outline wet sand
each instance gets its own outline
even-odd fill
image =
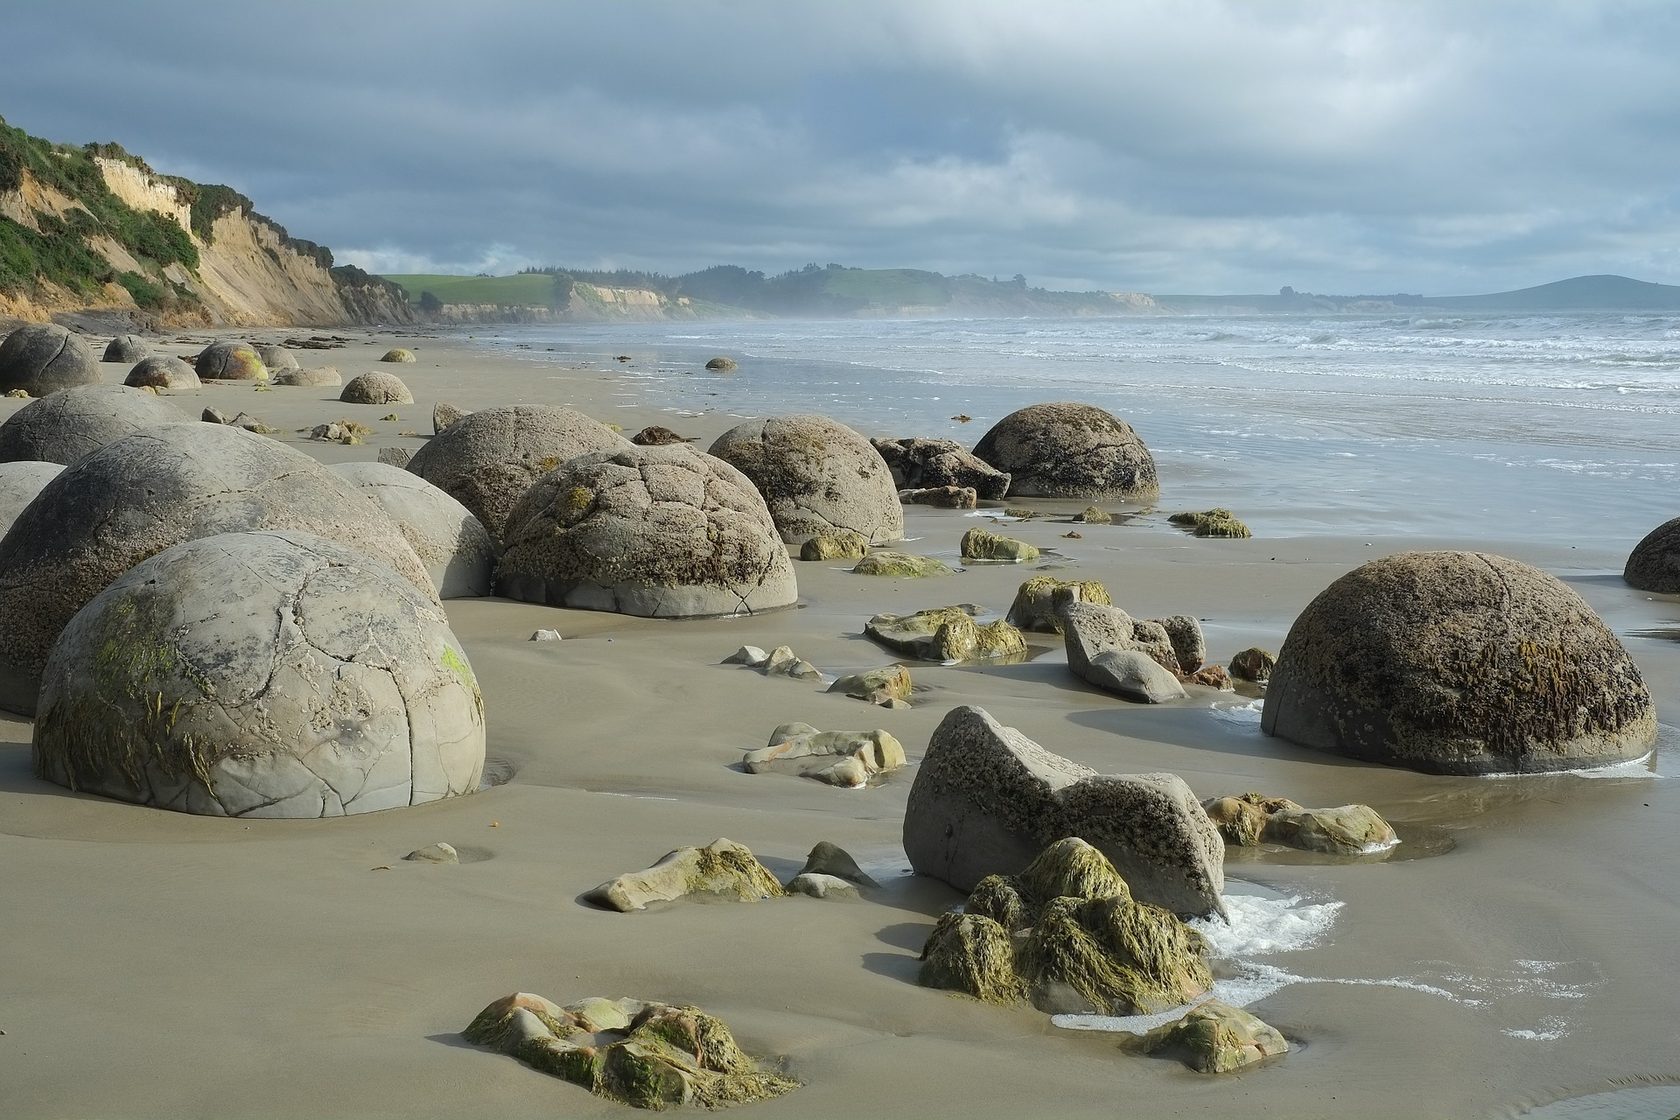
[[[1272,1116],[1512,1116],[1533,1105],[1647,1079],[1680,1080],[1673,1011],[1680,1002],[1680,873],[1673,854],[1680,799],[1670,778],[1447,779],[1346,762],[1263,737],[1256,721],[1213,714],[1244,699],[1195,688],[1184,703],[1143,709],[1073,680],[1054,635],[1032,635],[1033,660],[983,668],[913,664],[915,707],[896,713],[718,661],[740,644],[789,645],[831,675],[895,660],[860,634],[867,616],[968,601],[1002,613],[1027,569],[988,565],[921,582],[854,577],[838,565],[799,563],[800,606],[747,618],[670,623],[484,599],[445,604],[484,690],[493,787],[469,798],[341,820],[273,822],[197,818],[73,794],[30,776],[28,721],[0,719],[0,1114],[22,1117],[526,1117],[626,1115],[620,1107],[462,1042],[457,1033],[490,1000],[519,989],[567,1002],[601,994],[694,1003],[724,1018],[751,1053],[777,1056],[805,1088],[750,1109],[753,1116]],[[1327,982],[1290,983],[1250,1008],[1296,1043],[1295,1053],[1250,1072],[1208,1079],[1167,1060],[1123,1056],[1107,1035],[1060,1030],[1033,1009],[1004,1010],[915,985],[916,956],[936,915],[962,899],[944,884],[909,876],[899,841],[904,801],[930,733],[951,706],[974,703],[1051,749],[1105,772],[1175,771],[1203,798],[1255,789],[1314,805],[1368,802],[1395,823],[1404,843],[1386,861],[1271,853],[1228,860],[1228,879],[1344,906],[1316,948],[1249,960]],[[1030,502],[1050,516],[1008,527],[1081,578],[1099,578],[1133,615],[1196,614],[1215,661],[1254,643],[1277,649],[1296,613],[1331,580],[1365,560],[1407,547],[1475,547],[1535,563],[1570,581],[1624,638],[1656,695],[1663,724],[1680,725],[1680,642],[1628,634],[1680,623],[1680,601],[1629,590],[1619,579],[1626,543],[1594,540],[1587,510],[1575,549],[1463,538],[1192,540],[1153,517],[1112,526],[1066,524],[1081,503]],[[518,402],[566,403],[631,432],[651,422],[709,441],[736,421],[716,413],[688,417],[626,401],[627,379],[607,369],[552,366],[479,352],[461,340],[375,334],[342,349],[297,354],[303,363],[397,372],[417,396],[409,407],[340,405],[336,389],[213,387],[167,395],[184,409],[248,410],[283,431],[279,438],[323,460],[371,459],[382,445],[420,446],[439,398],[469,409]],[[785,880],[819,839],[845,846],[885,888],[868,899],[684,905],[619,915],[580,904],[581,892],[680,847],[722,836],[744,843]],[[875,788],[847,791],[785,774],[746,775],[738,759],[790,719],[844,731],[886,727],[904,743],[913,765]],[[970,515],[908,507],[909,550],[953,556]],[[311,442],[294,430],[347,415],[377,429],[363,447]],[[462,850],[460,867],[404,863],[403,853],[440,839]],[[393,344],[413,345],[418,363],[383,367],[374,359]],[[1680,774],[1680,741],[1666,737],[1654,769]],[[547,626],[564,642],[526,641]]]

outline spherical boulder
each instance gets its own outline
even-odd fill
[[[889,467],[869,441],[848,427],[820,415],[795,415],[747,421],[725,432],[711,446],[710,453],[737,468],[759,489],[783,540],[795,546],[820,533],[842,529],[856,531],[873,545],[903,538],[903,511]]]
[[[201,385],[200,379],[191,365],[178,358],[170,356],[155,356],[142,359],[130,370],[124,381],[124,385],[135,388],[195,388]]]
[[[207,346],[198,356],[195,363],[195,371],[202,380],[247,381],[267,381],[268,372],[256,349],[248,343],[221,341]]]
[[[330,468],[372,498],[393,520],[426,569],[441,599],[491,595],[496,550],[482,524],[460,503],[446,493],[405,469],[379,462],[337,463]]]
[[[1674,518],[1657,527],[1637,544],[1630,554],[1624,569],[1624,581],[1636,589],[1665,594],[1680,593],[1680,518]]]
[[[1098,407],[1082,403],[1060,402],[1034,404],[1003,417],[974,447],[975,456],[1012,477],[1008,492],[1012,496],[1058,497],[1105,501],[1154,498],[1159,492],[1156,468],[1149,450],[1130,425]]]
[[[142,337],[132,334],[123,334],[114,337],[104,350],[102,360],[108,362],[119,362],[131,364],[141,361],[151,356],[151,347]]]
[[[584,453],[630,446],[622,436],[571,408],[532,405],[495,407],[474,412],[443,429],[415,453],[407,468],[460,501],[478,518],[495,541],[501,541],[509,512],[536,480],[565,461]]]
[[[473,792],[483,776],[485,741],[482,698],[467,659],[441,608],[385,565],[362,552],[304,532],[224,533],[176,544],[124,573],[76,614],[54,644],[44,672],[32,747],[36,774],[71,789],[203,815],[310,818],[372,812]]]
[[[191,421],[154,426],[117,439],[63,471],[25,508],[0,542],[0,647],[0,709],[31,714],[47,652],[69,619],[117,576],[144,559],[182,541],[228,532],[296,529],[352,546],[393,568],[430,598],[436,594],[423,566],[391,520],[374,501],[315,460],[276,441],[234,427]]]
[[[299,363],[291,351],[283,345],[275,344],[263,344],[256,347],[259,357],[272,376],[276,371],[284,369],[299,369]]]
[[[403,381],[393,374],[375,371],[357,376],[345,385],[340,396],[341,402],[363,404],[402,404],[413,403],[413,396]]]
[[[394,348],[387,351],[379,360],[383,362],[394,363],[413,363],[417,360],[413,352],[405,348]]]
[[[525,601],[654,617],[727,615],[789,605],[798,597],[792,565],[761,497],[746,477],[726,463],[682,444],[600,451],[570,459],[532,486],[508,517],[504,552],[498,571],[498,588],[507,596]]]
[[[0,426],[0,462],[37,461],[71,464],[118,438],[158,424],[184,422],[187,418],[180,410],[150,393],[124,386],[99,384],[79,386],[54,392],[23,407]]]
[[[1476,552],[1406,552],[1368,563],[1332,583],[1296,618],[1271,673],[1262,719],[1263,731],[1321,751],[1432,773],[1470,774],[1553,771],[1605,764],[1644,755],[1654,746],[1657,728],[1652,700],[1640,672],[1622,645],[1579,595],[1548,573],[1508,558]]]
[[[31,396],[40,397],[59,389],[101,382],[102,376],[98,361],[85,342],[65,328],[54,324],[28,324],[13,331],[0,345],[0,394],[21,390]]]
[[[0,536],[4,535],[26,506],[30,504],[45,486],[64,470],[61,464],[39,461],[0,462]]]
[[[272,384],[279,386],[325,387],[336,387],[343,384],[342,377],[338,370],[332,365],[308,369],[282,369],[273,375]]]

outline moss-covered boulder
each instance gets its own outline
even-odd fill
[[[1216,1000],[1206,1000],[1190,1010],[1182,1017],[1122,1044],[1122,1048],[1131,1052],[1177,1057],[1193,1070],[1208,1074],[1228,1073],[1288,1052],[1288,1043],[1282,1034],[1247,1011]]]
[[[113,338],[107,345],[103,353],[102,360],[106,362],[136,363],[151,356],[151,348],[149,343],[138,335],[130,334],[122,334]]]
[[[1187,530],[1194,536],[1204,538],[1248,538],[1253,535],[1247,525],[1235,517],[1230,510],[1221,507],[1203,511],[1175,513],[1169,517],[1169,522]]]
[[[383,405],[413,403],[414,398],[405,383],[394,374],[380,371],[376,371],[358,375],[343,387],[339,400],[346,403]]]
[[[255,347],[247,343],[222,340],[207,346],[198,356],[195,363],[195,371],[201,380],[263,382],[269,380],[269,373]]]
[[[1018,539],[992,533],[983,529],[975,528],[967,531],[961,539],[960,549],[963,560],[976,561],[1032,562],[1039,558],[1039,551],[1036,547]]]
[[[388,363],[413,363],[417,360],[415,355],[411,350],[404,348],[391,348],[378,360]]]
[[[900,578],[922,578],[952,574],[949,566],[936,558],[891,551],[878,551],[863,557],[851,570],[854,574]]]
[[[1058,611],[1061,603],[1077,601],[1112,607],[1113,601],[1105,586],[1099,581],[1064,581],[1048,575],[1038,575],[1023,581],[1005,618],[1021,630],[1062,633]]]
[[[173,356],[151,356],[138,361],[125,377],[124,385],[135,388],[172,389],[196,388],[202,384],[193,367],[181,359]]]
[[[619,876],[585,893],[584,900],[603,908],[625,913],[645,909],[650,903],[671,901],[696,894],[748,902],[783,896],[783,890],[776,877],[755,858],[749,848],[721,837],[705,847],[686,847],[671,851],[648,869]]]
[[[1625,565],[1623,576],[1625,582],[1636,589],[1665,594],[1680,593],[1680,516],[1659,526],[1642,539],[1631,552]]]
[[[1023,655],[1027,645],[1019,630],[1005,621],[980,624],[974,619],[978,609],[971,603],[918,611],[908,615],[876,614],[865,624],[866,635],[895,652],[927,661],[955,662]]]
[[[860,533],[847,529],[821,531],[806,540],[800,545],[799,556],[800,561],[812,562],[842,559],[860,560],[869,554],[869,543]]]
[[[70,465],[117,439],[159,424],[187,421],[186,414],[153,394],[120,385],[94,384],[56,391],[25,406],[0,425],[0,462],[41,461]]]
[[[913,685],[909,670],[901,665],[893,665],[872,670],[841,676],[826,690],[885,706],[895,703],[907,703],[912,695]]]
[[[1147,447],[1128,423],[1091,404],[1056,402],[1031,405],[1002,418],[977,444],[973,454],[998,469],[1013,475],[1008,495],[1073,498],[1101,501],[1150,499],[1160,492],[1155,464]]]
[[[1394,829],[1370,806],[1356,804],[1322,809],[1306,809],[1291,800],[1249,792],[1240,795],[1207,799],[1202,806],[1228,844],[1236,846],[1256,846],[1267,843],[1339,855],[1360,855],[1385,850],[1398,842]]]
[[[792,546],[824,531],[851,530],[875,545],[902,539],[904,514],[889,469],[867,439],[850,428],[824,416],[807,414],[747,421],[727,431],[712,444],[709,452],[743,472],[760,492],[782,539]]]
[[[42,397],[57,390],[101,382],[102,374],[94,353],[80,337],[57,324],[26,324],[11,332],[0,344],[0,391],[9,395],[18,392],[34,397]]]
[[[785,769],[828,784],[851,788],[862,788],[876,775],[902,768],[907,762],[899,739],[882,729],[864,732],[822,731],[807,723],[793,722],[778,726],[771,734],[766,747],[745,753],[742,760],[743,768],[752,774]]]
[[[1327,753],[1435,773],[1543,772],[1599,765],[1645,755],[1655,745],[1657,730],[1654,705],[1641,673],[1623,646],[1580,596],[1560,580],[1530,565],[1499,556],[1472,552],[1407,552],[1368,563],[1332,583],[1295,619],[1271,676],[1261,722],[1263,731]]]
[[[1113,518],[1111,514],[1095,506],[1088,506],[1084,511],[1074,517],[1074,521],[1086,524],[1109,524],[1113,522]]]

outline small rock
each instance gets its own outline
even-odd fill
[[[383,362],[394,363],[412,363],[417,360],[415,355],[409,350],[405,348],[394,348],[387,351],[379,360]]]
[[[1210,665],[1203,667],[1192,674],[1188,678],[1191,682],[1223,691],[1235,691],[1231,676],[1224,666]]]
[[[1089,683],[1126,699],[1146,703],[1160,703],[1186,697],[1185,689],[1175,676],[1142,651],[1133,649],[1111,649],[1099,653],[1092,658],[1084,679]]]
[[[1088,506],[1082,513],[1076,516],[1073,520],[1087,524],[1108,524],[1113,522],[1112,515],[1094,506]]]
[[[866,623],[865,634],[893,651],[923,660],[942,662],[965,661],[1025,654],[1026,645],[1020,631],[1004,620],[981,625],[973,617],[977,609],[972,603],[925,610],[902,616],[885,613],[874,616]]]
[[[225,425],[230,424],[230,418],[219,410],[213,407],[207,407],[202,410],[201,418],[203,422]]]
[[[413,454],[412,449],[404,447],[380,447],[377,452],[377,462],[406,469]]]
[[[1213,1074],[1230,1072],[1288,1052],[1289,1046],[1281,1033],[1248,1012],[1211,998],[1195,1007],[1181,1018],[1122,1044],[1122,1048],[1148,1054],[1176,1054],[1192,1069],[1202,1073]]]
[[[763,666],[766,675],[788,675],[799,659],[789,646],[783,645],[777,647],[770,652]]]
[[[709,370],[726,372],[733,371],[738,368],[737,362],[726,356],[717,356],[708,360],[705,364],[705,368]]]
[[[769,655],[759,647],[748,645],[743,645],[723,660],[720,664],[739,664],[756,668],[762,666],[768,661]]]
[[[817,667],[807,660],[800,658],[787,671],[787,675],[793,678],[805,680],[818,679],[822,678],[822,673]]]
[[[694,442],[692,438],[683,436],[664,426],[654,425],[644,428],[631,437],[631,442],[638,445],[647,446],[653,446]]]
[[[821,731],[808,724],[796,722],[781,725],[773,731],[765,748],[748,752],[743,756],[742,764],[749,773],[760,773],[777,768],[777,763],[798,763],[797,770],[802,776],[849,788],[861,787],[874,775],[903,767],[906,761],[902,745],[893,735],[881,729],[865,732]]]
[[[978,505],[978,495],[974,487],[945,486],[903,489],[898,492],[899,500],[905,504],[924,505],[937,508],[960,509],[975,509]]]
[[[1250,792],[1235,796],[1211,798],[1201,803],[1227,844],[1246,846],[1274,843],[1299,849],[1341,855],[1360,855],[1385,850],[1399,842],[1393,828],[1372,807],[1357,804],[1321,809],[1306,809],[1291,800]]]
[[[822,532],[810,537],[801,545],[799,556],[800,561],[821,561],[839,559],[862,559],[868,554],[869,544],[862,534],[852,530],[842,529]]]
[[[1169,522],[1189,530],[1195,537],[1240,538],[1250,538],[1252,534],[1248,527],[1234,516],[1229,509],[1217,508],[1205,511],[1176,513],[1169,517]]]
[[[756,901],[783,895],[782,886],[745,846],[722,837],[704,847],[685,847],[671,852],[646,870],[622,875],[584,894],[585,901],[618,912],[642,910],[651,902],[669,901],[695,894],[709,894],[741,901]]]
[[[1112,607],[1113,601],[1105,586],[1099,581],[1062,581],[1051,576],[1039,575],[1022,581],[1006,617],[1007,621],[1022,630],[1061,633],[1061,626],[1057,613],[1059,601],[1085,602]]]
[[[1070,531],[1061,535],[1067,539],[1083,539],[1082,534],[1076,531]]]
[[[549,629],[539,629],[534,631],[529,640],[532,641],[559,641],[563,640],[561,634],[557,630]]]
[[[826,690],[883,705],[886,700],[895,700],[907,703],[912,691],[911,674],[903,665],[893,665],[840,677]]]
[[[440,433],[444,430],[470,413],[451,404],[439,401],[434,407],[432,415],[434,434]]]
[[[1005,507],[1003,511],[1004,516],[1024,520],[1036,519],[1039,515],[1037,511],[1023,507]]]
[[[979,560],[1021,562],[1032,562],[1038,559],[1039,551],[1036,547],[1017,539],[988,532],[984,529],[974,528],[965,533],[961,540],[961,555],[966,560]]]
[[[872,553],[864,557],[851,570],[856,574],[905,578],[919,578],[951,574],[951,569],[937,558],[911,555],[899,552],[884,551]]]
[[[860,868],[853,857],[844,849],[827,841],[820,841],[812,848],[800,873],[810,873],[839,878],[864,887],[878,887],[878,883]]]
[[[1276,663],[1276,654],[1258,647],[1251,647],[1236,654],[1229,664],[1229,672],[1233,678],[1258,683],[1267,682]]]
[[[858,889],[856,885],[834,876],[814,873],[801,873],[793,878],[785,887],[789,894],[801,894],[816,898],[841,897],[858,897]]]
[[[458,851],[451,845],[445,842],[438,842],[412,851],[404,856],[403,860],[439,864],[456,864],[460,863]]]

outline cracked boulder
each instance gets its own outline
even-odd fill
[[[1159,494],[1156,466],[1148,449],[1130,425],[1094,405],[1066,402],[1030,405],[1003,418],[976,444],[974,455],[1013,477],[1008,495],[1086,499],[1092,501],[1151,499]]]
[[[190,422],[155,426],[118,439],[66,469],[39,493],[0,541],[0,629],[8,638],[0,647],[0,709],[32,714],[47,652],[72,616],[112,581],[139,562],[181,541],[230,532],[295,529],[347,544],[391,567],[430,599],[436,595],[423,567],[392,521],[369,497],[316,461],[277,442],[232,427]]]
[[[951,710],[934,732],[908,798],[903,827],[903,844],[914,870],[968,892],[988,875],[1018,875],[1048,844],[1065,837],[1079,837],[1100,850],[1129,885],[1133,896],[1181,915],[1200,916],[1222,912],[1224,841],[1184,781],[1174,774],[1103,775],[1053,753],[976,707],[963,706]]]
[[[200,387],[201,381],[193,367],[178,357],[168,356],[154,356],[142,359],[131,368],[124,380],[125,385],[134,388],[172,389]]]
[[[114,337],[107,345],[103,353],[102,361],[132,364],[151,356],[151,347],[142,337],[132,334],[122,334]]]
[[[736,467],[757,487],[783,540],[793,546],[825,531],[852,530],[874,545],[903,538],[903,512],[890,470],[869,441],[851,429],[820,415],[796,415],[748,421],[728,430],[714,442],[709,452]]]
[[[648,869],[619,876],[585,893],[582,899],[594,905],[621,913],[645,909],[650,903],[671,901],[693,895],[706,895],[748,902],[784,896],[782,885],[747,847],[722,837],[703,847],[685,847],[670,852]]]
[[[1002,500],[1009,491],[1011,476],[987,463],[952,440],[910,437],[894,439],[872,439],[871,443],[887,464],[899,489],[954,488],[972,489],[980,499]]]
[[[485,747],[483,706],[476,680],[440,606],[390,569],[362,552],[299,531],[220,534],[180,543],[134,566],[79,611],[55,642],[43,674],[32,751],[37,776],[76,790],[198,815],[309,818],[378,811],[473,792],[481,781]]]
[[[1315,750],[1432,773],[1471,774],[1556,771],[1601,765],[1644,756],[1657,742],[1655,707],[1639,669],[1615,635],[1573,589],[1540,569],[1495,554],[1456,552],[1406,552],[1367,563],[1337,580],[1309,604],[1290,629],[1269,679],[1261,729]]]
[[[477,516],[495,542],[501,542],[510,512],[537,480],[566,461],[583,454],[629,446],[628,441],[605,426],[572,409],[538,404],[481,409],[466,415],[437,434],[414,454],[407,469],[448,493]]]
[[[377,461],[334,464],[330,469],[352,483],[386,512],[415,552],[441,599],[491,595],[496,551],[485,528],[460,502],[409,471]]]
[[[158,424],[187,421],[188,417],[178,409],[150,393],[120,385],[92,384],[56,391],[25,406],[0,425],[0,462],[43,461],[69,465],[116,439]]]
[[[268,381],[269,373],[255,347],[247,343],[224,341],[213,343],[200,352],[195,362],[195,371],[201,380],[234,381]]]
[[[83,340],[63,327],[55,324],[26,324],[10,333],[0,345],[0,394],[21,391],[33,397],[42,397],[56,390],[101,382],[102,374],[96,356]]]
[[[791,605],[798,595],[791,561],[760,496],[747,478],[728,464],[683,444],[643,447],[625,444],[618,450],[596,452],[568,460],[534,484],[509,515],[497,582],[502,594],[523,601],[652,617],[683,617],[729,615]],[[443,439],[484,414],[476,412],[435,439]]]
[[[866,732],[822,731],[809,724],[794,722],[776,727],[766,747],[745,753],[742,760],[743,769],[755,774],[784,769],[790,769],[805,777],[848,788],[862,788],[874,776],[907,765],[903,747],[896,737],[881,728]]]
[[[691,1105],[710,1110],[776,1097],[799,1087],[799,1082],[765,1069],[739,1048],[724,1022],[695,1008],[631,999],[592,998],[562,1007],[538,995],[516,992],[487,1006],[462,1033],[466,1041],[507,1054],[532,1068],[577,1085],[609,1101],[659,1111],[673,1105]]]
[[[404,404],[413,403],[412,393],[401,379],[390,373],[376,371],[356,376],[342,388],[340,402],[362,404]]]

